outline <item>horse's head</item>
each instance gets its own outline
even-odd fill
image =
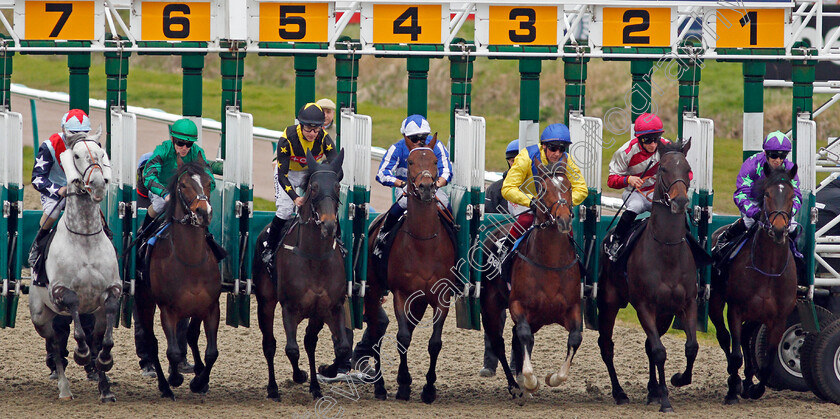
[[[340,182],[343,176],[342,166],[344,155],[343,148],[332,162],[323,164],[317,163],[309,150],[306,155],[308,178],[308,185],[301,214],[304,223],[314,222],[320,229],[322,239],[333,238],[337,231],[337,217],[339,204]]]
[[[85,132],[78,132],[66,139],[67,149],[62,155],[62,164],[67,179],[69,194],[88,194],[94,202],[101,202],[105,197],[107,190],[107,185],[111,177],[111,169],[109,160],[105,150],[101,148],[98,142],[102,132],[101,125],[95,134],[89,135]]]
[[[423,146],[412,148],[407,159],[408,165],[408,182],[407,189],[409,196],[414,196],[424,202],[434,202],[437,189],[436,183],[438,170],[437,167],[437,159],[434,152],[434,148],[437,143],[437,133],[435,133],[431,142],[427,146]]]
[[[683,143],[660,144],[658,150],[660,158],[653,199],[653,203],[659,203],[669,207],[673,214],[686,213],[689,202],[687,194],[690,180],[689,174],[691,169],[686,157],[691,144],[691,138]]]
[[[771,168],[769,164],[765,163],[763,169],[767,175],[757,186],[763,193],[762,204],[762,224],[776,244],[783,244],[787,235],[792,219],[794,192],[794,187],[792,182],[796,175],[798,169],[795,163],[790,170],[786,170],[783,165],[775,169]]]
[[[190,223],[195,226],[208,227],[212,218],[212,209],[209,201],[211,176],[206,171],[204,162],[198,160],[179,166],[168,187],[168,192],[171,200],[167,210],[167,218],[171,218],[182,224]]]
[[[571,182],[566,171],[567,154],[557,162],[545,167],[540,161],[537,165],[540,174],[535,180],[538,198],[537,204],[536,219],[538,226],[549,226],[554,224],[561,233],[567,234],[571,231],[573,215],[572,208],[572,193]]]

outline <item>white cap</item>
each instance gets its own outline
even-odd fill
[[[427,119],[420,115],[416,114],[408,117],[403,121],[401,127],[400,131],[403,135],[407,136],[411,136],[421,134],[431,134],[431,129]]]

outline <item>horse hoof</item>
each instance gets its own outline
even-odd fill
[[[313,400],[317,400],[316,401],[322,398],[323,398],[323,396],[320,390],[316,390],[310,392],[313,397]]]
[[[302,371],[298,371],[297,373],[293,373],[293,381],[298,384],[302,384],[308,381],[308,377],[307,373]]]
[[[95,371],[88,371],[87,374],[87,380],[93,382],[98,382],[99,380],[99,374]],[[106,376],[106,381],[111,381],[107,379],[107,377]]]
[[[410,398],[411,391],[409,386],[406,386],[400,385],[396,395],[396,399],[406,401],[408,401]]]
[[[685,376],[681,373],[677,373],[672,376],[671,381],[672,385],[676,387],[681,387],[690,384],[691,382],[690,375],[689,377]]]
[[[622,397],[616,397],[614,398],[616,405],[624,405],[629,404],[629,398],[625,395]]]
[[[113,366],[113,358],[109,356],[107,359],[103,359],[102,355],[98,356],[96,361],[97,367],[100,371],[107,372],[111,370]]]
[[[198,382],[197,377],[191,380],[189,385],[191,392],[199,394],[206,394],[209,390],[209,383],[204,383],[203,386],[199,386]]]
[[[83,366],[88,365],[91,359],[90,351],[89,350],[84,353],[80,353],[77,348],[75,351],[74,349],[74,360],[78,365]]]
[[[562,384],[566,381],[568,377],[562,377],[556,373],[548,373],[545,378],[546,385],[553,387],[557,387]]]
[[[533,374],[527,375],[529,376],[522,375],[518,381],[520,386],[526,391],[530,393],[534,393],[538,391],[540,384],[539,382]]]
[[[169,389],[166,390],[161,392],[161,398],[168,398],[172,400],[173,402],[175,401],[175,397],[173,392]]]
[[[674,409],[670,406],[661,406],[660,408],[660,412],[663,413],[674,413]]]
[[[376,390],[375,389],[374,396],[377,400],[383,401],[387,399],[387,392],[383,390],[384,391],[380,391]]]
[[[280,402],[280,397],[278,389],[275,384],[275,386],[268,386],[267,389],[267,398],[276,401]]]
[[[762,397],[765,392],[765,386],[761,384],[754,384],[749,387],[749,394],[748,394],[750,399],[756,400]]]
[[[116,402],[116,398],[115,395],[109,393],[109,394],[104,395],[100,396],[100,402],[103,403],[112,403]]]
[[[180,387],[184,380],[184,376],[179,373],[174,373],[169,376],[167,381],[171,387],[176,387],[174,388]]]
[[[737,395],[735,395],[729,396],[728,394],[725,398],[724,403],[726,405],[735,405],[739,404],[739,400]]]
[[[318,367],[318,374],[319,374],[327,378],[335,378],[337,375],[337,369],[335,368],[331,369],[329,365],[323,364]]]
[[[421,399],[425,404],[430,404],[436,400],[436,386],[428,384],[425,385],[421,394]]]
[[[492,377],[496,375],[496,370],[485,367],[479,371],[479,376],[482,377]]]
[[[70,395],[68,396],[59,396],[59,400],[64,401],[69,401],[74,399],[74,396]]]
[[[653,396],[649,395],[647,398],[646,403],[646,405],[655,404],[660,404],[661,402],[661,398],[658,396]]]

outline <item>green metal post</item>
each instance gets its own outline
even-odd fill
[[[314,102],[315,98],[315,72],[317,68],[317,56],[306,54],[299,54],[294,56],[294,67],[296,75],[295,82],[295,114],[307,103]]]
[[[430,65],[430,58],[421,56],[409,56],[407,59],[408,83],[408,90],[407,95],[408,99],[407,108],[407,115],[418,114],[428,118],[428,107],[427,97],[428,93],[428,73]]]
[[[190,53],[182,55],[181,60],[181,64],[183,72],[182,93],[182,115],[193,117],[202,117],[202,97],[203,93],[202,76],[204,65],[205,53]]]
[[[69,80],[69,93],[70,97],[69,104],[69,109],[80,109],[89,114],[89,74],[91,62],[91,54],[86,52],[74,52],[68,54]]]
[[[763,134],[764,89],[763,84],[766,73],[766,63],[762,61],[746,61],[743,63],[744,93],[743,152],[742,159],[745,160],[754,154],[761,151],[763,142],[764,132]]]
[[[634,60],[630,62],[631,66],[632,83],[631,104],[631,118],[634,122],[637,117],[646,112],[650,111],[652,103],[650,75],[653,65],[653,60]]]
[[[242,110],[242,81],[244,70],[244,60],[246,53],[239,51],[233,52],[220,52],[221,62],[222,88],[221,113],[222,126],[221,145],[221,156],[223,160],[226,156],[226,126],[225,109],[229,106],[235,106]]]
[[[541,60],[537,58],[526,58],[519,60],[520,84],[520,121],[530,121],[539,122],[540,75],[541,71]]]
[[[451,160],[455,161],[455,144],[454,140],[455,130],[455,109],[467,109],[471,114],[471,80],[473,75],[475,56],[471,55],[460,55],[458,56],[450,56],[451,97],[450,114],[450,136],[449,140]],[[466,41],[456,39],[453,44]],[[473,45],[467,45],[469,49]]]
[[[698,116],[700,115],[699,108],[699,83],[701,79],[701,69],[698,62],[692,60],[680,61],[684,67],[680,73],[678,78],[679,88],[678,111],[677,119],[678,123],[677,132],[677,138],[683,138],[683,113],[687,111],[692,111]]]
[[[574,110],[579,110],[581,114],[585,114],[585,83],[587,76],[587,64],[591,58],[585,57],[568,57],[563,58],[564,66],[564,77],[566,85],[565,90],[565,105],[564,124],[569,125],[569,113]]]
[[[11,109],[11,95],[10,93],[11,77],[13,69],[13,60],[14,52],[3,49],[0,49],[0,108]],[[14,45],[14,41],[5,38],[4,34],[0,34],[0,42],[6,47]]]
[[[110,52],[105,52],[106,87],[107,87],[106,98],[107,105],[105,111],[107,132],[106,150],[110,156],[111,148],[111,133],[110,128],[111,119],[110,108],[113,106],[120,106],[124,111],[126,108],[126,91],[130,52]]]
[[[337,137],[335,140],[338,147],[341,148],[341,120],[340,113],[342,108],[350,108],[356,111],[357,101],[357,80],[359,73],[359,62],[360,56],[355,54],[335,54],[336,63],[337,93],[337,106],[335,118]],[[359,41],[351,39],[348,37],[342,37],[336,44],[336,49],[350,49],[355,45],[359,45]],[[351,45],[346,44],[347,41],[353,44]]]

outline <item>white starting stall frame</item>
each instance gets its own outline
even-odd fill
[[[250,327],[250,297],[252,290],[252,280],[251,263],[253,250],[249,244],[249,232],[250,222],[253,217],[253,118],[251,114],[243,113],[236,107],[231,106],[226,108],[226,150],[221,191],[221,230],[220,242],[229,255],[222,262],[222,276],[225,289],[229,290],[227,298],[226,324],[235,327]]]
[[[569,113],[569,130],[573,142],[569,154],[584,176],[588,190],[587,198],[578,206],[578,216],[574,221],[575,234],[581,244],[584,253],[580,255],[587,273],[582,278],[582,307],[586,328],[597,330],[597,299],[600,246],[606,233],[599,228],[601,216],[602,193],[603,135],[603,121],[599,118],[583,116],[578,110]]]
[[[341,131],[339,137],[344,154],[340,199],[342,204],[339,215],[341,230],[341,238],[348,250],[345,260],[345,270],[348,289],[345,311],[348,327],[362,329],[362,319],[367,273],[369,211],[371,184],[370,177],[372,120],[370,116],[355,114],[349,107],[341,110]]]
[[[455,118],[454,159],[452,185],[450,192],[450,200],[456,225],[460,227],[456,232],[457,246],[455,273],[459,280],[454,282],[453,286],[460,287],[461,292],[456,293],[456,322],[458,328],[480,330],[480,293],[481,269],[483,252],[469,252],[473,246],[480,246],[485,235],[481,223],[484,217],[485,167],[485,137],[486,125],[484,117],[472,116],[462,110],[457,110]]]
[[[807,282],[801,285],[807,286],[807,300],[812,303],[815,284],[815,262],[817,247],[815,241],[817,211],[816,204],[816,175],[817,167],[816,138],[816,124],[811,118],[810,113],[799,113],[797,117],[796,124],[795,161],[798,167],[799,187],[802,197],[802,205],[795,218],[802,228],[798,243],[798,247],[805,259],[805,275],[803,279]]]
[[[694,174],[689,186],[689,196],[691,200],[690,225],[693,234],[707,251],[711,250],[711,234],[710,227],[712,220],[712,213],[714,193],[713,188],[714,144],[714,121],[710,119],[697,117],[695,113],[690,111],[683,114],[683,141],[691,140],[691,146],[686,157]],[[708,301],[710,294],[711,267],[707,266],[699,270],[698,285],[700,299],[698,301],[698,328],[705,333],[708,329]]]
[[[121,276],[123,283],[123,293],[121,297],[121,308],[117,323],[127,327],[131,327],[135,285],[134,252],[125,252],[133,239],[136,228],[137,209],[136,200],[137,165],[136,146],[136,114],[125,112],[120,106],[115,106],[110,109],[111,121],[110,125],[111,143],[109,154],[112,173],[105,210],[106,218],[113,233],[113,243],[119,254],[125,256],[119,259]]]
[[[22,115],[18,113],[0,110],[0,199],[2,199],[2,218],[0,218],[0,283],[0,328],[15,327],[17,309],[21,287],[20,275],[21,257],[21,235],[19,226],[22,224],[23,194],[23,134]]]

